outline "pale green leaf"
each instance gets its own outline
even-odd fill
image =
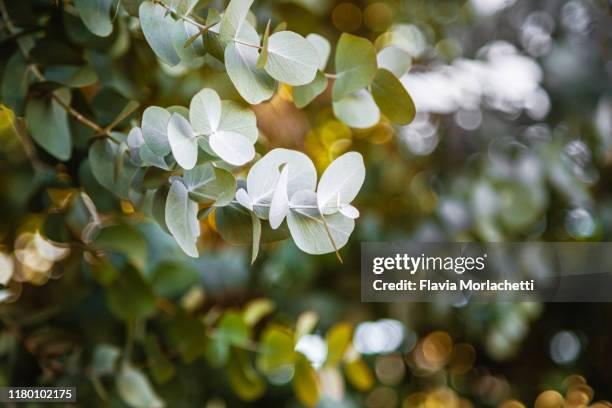
[[[372,43],[366,39],[343,33],[338,43],[335,56],[335,64],[337,77],[333,86],[332,95],[334,100],[339,100],[352,93],[370,85],[376,73],[377,66],[376,59],[376,51]]]
[[[305,39],[301,36],[291,31],[281,31],[270,36],[268,43],[268,58],[265,69],[268,74],[278,81],[297,86],[309,83],[313,80],[317,72],[319,65],[319,57],[314,47]]]
[[[348,152],[334,160],[323,173],[319,182],[317,189],[317,204],[320,211],[324,214],[332,214],[351,203],[357,195],[365,179],[365,167],[361,154],[356,152]]]
[[[189,198],[189,193],[186,186],[179,180],[174,180],[171,185],[170,190],[167,197],[165,211],[165,218],[168,228],[183,251],[188,255],[192,257],[198,257],[198,251],[196,245],[197,240],[200,234],[200,226],[197,218],[198,208],[196,203]]]
[[[252,237],[252,249],[251,264],[253,264],[258,256],[261,238],[262,228],[260,220],[255,213],[251,213],[252,229],[253,236]]]
[[[372,96],[368,91],[361,89],[338,100],[333,102],[333,111],[336,117],[349,126],[354,128],[363,129],[371,127],[377,124],[380,119],[380,110],[376,104]]]
[[[139,7],[139,14],[141,27],[144,35],[147,41],[155,53],[161,60],[170,65],[176,65],[181,61],[175,49],[171,33],[174,31],[175,22],[163,6],[145,0]]]
[[[311,33],[306,36],[306,40],[310,42],[315,49],[319,57],[319,70],[324,71],[330,56],[331,50],[331,46],[328,40],[324,37],[320,35],[315,33]]]
[[[294,87],[292,91],[293,93],[293,98],[295,105],[299,108],[303,108],[306,106],[327,89],[328,80],[322,72],[318,71],[315,77],[314,81],[308,84],[300,86]]]
[[[189,109],[189,119],[193,128],[198,134],[209,135],[218,129],[221,119],[222,108],[221,101],[217,92],[209,88],[205,88],[200,91],[192,98]]]
[[[221,19],[220,26],[220,36],[222,41],[227,42],[233,41],[241,31],[246,19],[247,15],[254,0],[231,0],[224,13]]]
[[[287,222],[292,237],[298,247],[303,251],[310,254],[323,254],[332,252],[343,247],[348,241],[348,239],[354,228],[354,220],[345,216],[338,212],[334,214],[325,216],[325,222],[317,207],[317,200],[316,195],[313,191],[305,190],[301,190],[293,195],[290,202],[290,210],[287,216]]]
[[[272,229],[277,229],[283,222],[289,210],[289,199],[287,189],[288,182],[289,164],[285,164],[280,174],[271,202],[269,214],[269,222]]]
[[[214,167],[211,163],[207,163],[196,167],[184,173],[183,179],[192,199],[198,202],[221,207],[229,204],[233,199],[236,188],[236,181],[232,174],[225,170]]]
[[[231,42],[225,49],[224,55],[227,72],[231,80],[238,92],[245,100],[251,104],[258,104],[270,98],[274,92],[276,85],[274,79],[265,72],[256,68],[257,60],[259,56],[257,48],[239,43]],[[243,24],[239,38],[242,43],[257,45],[259,42],[259,38],[254,28],[248,24]]]
[[[113,374],[116,368],[116,364],[121,354],[121,352],[119,348],[113,345],[103,343],[95,346],[93,353],[91,367],[91,371],[94,376],[100,376]]]
[[[74,4],[85,26],[94,34],[101,37],[106,37],[111,34],[113,28],[110,14],[110,10],[114,0],[75,0]]]
[[[372,85],[372,95],[376,103],[380,109],[392,122],[403,125],[409,124],[414,118],[416,113],[416,109],[412,99],[400,81],[389,71],[385,69],[378,69]]]
[[[286,163],[289,167],[287,179],[287,194],[290,198],[297,191],[305,189],[314,191],[316,186],[317,176],[316,170],[310,158],[303,153],[291,150],[278,148],[272,150],[264,156],[252,166],[247,177],[247,191],[253,205],[253,209],[261,219],[268,219],[269,207],[280,176],[280,166]]]
[[[161,408],[165,406],[164,402],[157,395],[153,389],[149,381],[143,373],[138,369],[133,367],[127,363],[125,363],[116,379],[116,384],[117,390],[122,399],[129,405],[135,408]]]
[[[377,62],[378,68],[386,69],[394,74],[398,78],[405,74],[410,69],[412,62],[411,55],[397,46],[391,45],[379,51],[377,55]]]
[[[222,114],[218,130],[238,133],[244,136],[253,144],[257,141],[259,133],[257,126],[256,115],[252,110],[244,107],[234,101],[224,100],[222,103]]]
[[[90,148],[89,153],[89,161],[93,175],[99,184],[123,199],[129,199],[130,184],[138,169],[132,164],[130,159],[124,155],[123,158],[124,162],[118,178],[114,178],[114,164],[119,153],[118,145],[106,139],[102,139],[94,142]]]
[[[191,61],[197,58],[205,55],[203,40],[199,34],[201,30],[193,24],[180,20],[176,20],[173,25],[173,29],[171,33],[174,50],[182,61]]]
[[[188,121],[181,115],[177,113],[173,113],[168,123],[168,140],[171,147],[172,153],[178,164],[183,168],[187,170],[191,169],[196,165],[198,154],[198,143],[195,134]]]
[[[141,125],[144,141],[152,152],[160,156],[164,156],[171,152],[171,148],[168,139],[167,132],[168,122],[171,115],[167,110],[156,106],[150,106],[144,111]]]

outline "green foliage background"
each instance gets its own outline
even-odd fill
[[[278,146],[303,151],[312,159],[320,175],[335,158],[352,149],[364,154],[366,182],[354,204],[362,214],[339,262],[334,254],[315,256],[302,253],[291,240],[263,245],[258,260],[251,266],[251,246],[232,246],[224,241],[217,213],[201,203],[199,258],[191,260],[153,219],[155,207],[131,193],[118,176],[131,169],[128,159],[102,161],[102,167],[91,165],[90,149],[114,131],[125,136],[148,106],[185,106],[202,88],[212,88],[224,99],[248,106],[206,41],[208,56],[171,67],[158,60],[137,19],[140,1],[30,1],[1,1],[0,222],[0,278],[13,266],[1,292],[0,381],[3,385],[75,385],[80,406],[332,406],[539,406],[581,406],[612,398],[611,310],[608,304],[469,304],[460,307],[434,304],[362,304],[359,300],[359,242],[405,240],[494,241],[607,241],[612,227],[609,173],[612,144],[612,118],[609,4],[603,1],[516,1],[489,13],[479,1],[402,1],[338,3],[323,1],[257,1],[251,9],[263,38],[280,24],[304,36],[316,32],[331,41],[333,57],[343,31],[360,48],[346,62],[331,58],[327,70],[318,71],[310,90],[282,84],[270,93],[271,100],[252,105],[260,135],[255,147],[260,156]],[[485,85],[508,85],[510,94],[531,79],[546,95],[524,103],[485,87],[475,103],[469,88],[456,95],[438,91],[454,86],[439,75],[419,89],[411,81],[442,66],[451,77],[459,61],[492,61],[491,52],[508,52],[508,45],[541,71],[530,78],[496,77]],[[393,75],[360,65],[390,44],[411,67],[396,67],[415,101],[418,116],[405,115],[412,100],[402,93]],[[401,330],[401,343],[391,350],[369,351],[358,341],[375,340],[372,323]],[[226,3],[199,1],[189,15],[206,23],[211,9],[226,10]],[[367,86],[373,95],[338,109],[339,98]],[[146,181],[158,188],[168,174],[151,171]],[[174,20],[191,2],[168,2]],[[366,74],[343,81],[342,73],[356,65]],[[253,229],[248,222],[237,234],[250,244]],[[319,362],[308,350],[320,350],[324,343],[328,354]],[[234,175],[244,179],[248,169],[232,168]],[[305,349],[297,346],[302,338],[317,344]],[[158,30],[162,44],[171,33]],[[102,176],[110,180],[106,189],[99,183]],[[310,102],[311,92],[323,94]]]

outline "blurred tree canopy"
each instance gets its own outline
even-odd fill
[[[610,3],[602,0],[338,1],[316,0],[209,1],[199,0],[0,0],[0,384],[15,386],[51,385],[76,386],[78,406],[147,407],[319,406],[416,407],[610,407],[612,384],[612,310],[608,304],[468,303],[462,305],[360,303],[359,241],[607,241],[612,234],[611,164],[612,160],[612,77]]]

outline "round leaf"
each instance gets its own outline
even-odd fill
[[[336,73],[337,77],[332,90],[334,100],[339,100],[352,93],[360,89],[367,87],[372,81],[376,73],[376,51],[372,43],[366,39],[343,33],[338,43],[335,56]]]
[[[196,245],[197,239],[200,234],[200,228],[197,216],[198,208],[196,203],[189,198],[188,191],[184,184],[180,181],[176,180],[172,182],[167,198],[165,210],[165,219],[169,230],[183,251],[188,255],[192,257],[198,257],[198,251]]]
[[[174,157],[179,165],[183,168],[188,170],[194,167],[197,161],[198,151],[198,143],[190,124],[181,114],[173,113],[168,123],[168,140]]]
[[[317,198],[314,192],[307,190],[301,190],[292,196],[290,203],[290,210],[287,216],[287,222],[292,237],[298,247],[303,251],[310,254],[323,254],[332,252],[343,247],[348,241],[348,239],[354,228],[354,220],[344,216],[340,212],[330,215],[326,215],[324,219],[317,208]]]
[[[324,37],[315,33],[311,33],[306,36],[306,40],[314,47],[319,57],[319,70],[324,71],[328,61],[331,50],[331,46],[328,40]]]
[[[143,134],[144,140],[147,145],[152,152],[160,156],[166,156],[171,150],[168,140],[167,131],[168,122],[171,115],[167,110],[156,106],[151,106],[144,111],[141,125]]]
[[[139,12],[140,24],[144,35],[147,41],[155,53],[161,60],[170,65],[176,65],[181,61],[174,47],[172,33],[175,28],[175,22],[163,6],[145,0],[139,7]]]
[[[224,55],[227,73],[238,92],[245,100],[251,104],[258,104],[270,98],[274,92],[275,88],[275,81],[265,71],[256,69],[258,55],[257,48],[239,43],[231,42],[225,49]],[[242,43],[257,45],[259,41],[258,35],[254,28],[248,24],[243,24],[239,38]]]
[[[281,31],[270,36],[268,43],[268,59],[264,69],[275,79],[294,86],[303,85],[311,82],[315,77],[319,64],[319,57],[316,50],[308,41],[298,34],[288,31]]]
[[[317,203],[318,207],[323,214],[328,214],[336,212],[340,208],[345,206],[351,203],[357,195],[365,179],[365,168],[362,156],[356,152],[349,152],[334,160],[328,167],[323,174],[319,182],[317,190]]]
[[[113,0],[75,0],[74,4],[85,26],[94,34],[101,37],[106,37],[111,34],[113,29],[110,12]]]
[[[416,108],[412,99],[400,81],[389,71],[385,69],[378,69],[372,85],[372,95],[376,103],[380,109],[392,122],[403,125],[409,124],[414,119],[416,112]]]
[[[209,135],[218,129],[221,119],[221,114],[222,110],[221,101],[217,92],[212,89],[206,88],[203,89],[194,96],[191,101],[189,111],[189,119],[195,131],[200,134]]]
[[[378,123],[380,119],[380,110],[376,104],[371,94],[363,89],[352,94],[348,95],[337,101],[333,101],[333,109],[335,116],[350,127],[361,129],[372,127]]]

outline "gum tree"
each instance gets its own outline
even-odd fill
[[[221,238],[232,244],[252,246],[252,262],[256,261],[260,245],[291,238],[302,251],[312,255],[337,252],[348,242],[360,212],[352,205],[366,177],[362,155],[351,151],[336,158],[319,177],[310,157],[298,151],[281,148],[260,152],[258,123],[252,107],[274,98],[280,88],[290,89],[295,107],[302,109],[331,87],[333,114],[348,126],[359,129],[375,126],[383,115],[397,124],[410,124],[415,114],[413,102],[396,76],[403,74],[394,53],[378,54],[370,40],[343,33],[335,46],[317,32],[302,36],[280,24],[273,28],[270,19],[260,33],[251,0],[233,0],[222,10],[192,0],[152,1],[75,0],[53,4],[1,2],[4,64],[1,92],[4,122],[19,139],[37,178],[44,179],[37,193],[42,204],[40,216],[17,238],[13,254],[2,252],[4,269],[2,298],[9,302],[19,297],[32,266],[20,255],[22,250],[41,251],[66,270],[84,271],[85,276],[71,274],[72,280],[62,278],[65,285],[78,284],[103,290],[107,307],[117,320],[125,322],[125,346],[97,340],[90,357],[77,360],[75,370],[84,372],[100,398],[112,401],[116,392],[130,406],[160,406],[164,404],[148,377],[160,385],[177,380],[176,360],[187,366],[205,360],[208,367],[224,367],[230,387],[243,400],[255,400],[265,393],[266,379],[290,378],[296,396],[304,405],[314,405],[319,401],[320,374],[295,344],[317,324],[312,315],[303,316],[295,325],[269,322],[274,305],[267,299],[256,299],[238,308],[213,307],[204,316],[186,300],[173,302],[193,279],[189,268],[179,263],[148,268],[134,224],[152,217],[186,255],[198,258],[202,221],[212,220]],[[150,106],[141,88],[155,83],[158,63],[162,72],[215,72],[227,80],[196,87],[187,86],[191,94],[189,105]],[[352,326],[340,322],[326,334],[329,352],[324,369],[337,374],[343,366],[357,389],[366,389],[372,381],[367,367],[351,346]],[[230,83],[240,97],[222,100],[220,90]],[[25,341],[20,323],[9,323],[17,340]],[[20,314],[18,301],[9,311]],[[335,47],[333,65],[328,61]]]

